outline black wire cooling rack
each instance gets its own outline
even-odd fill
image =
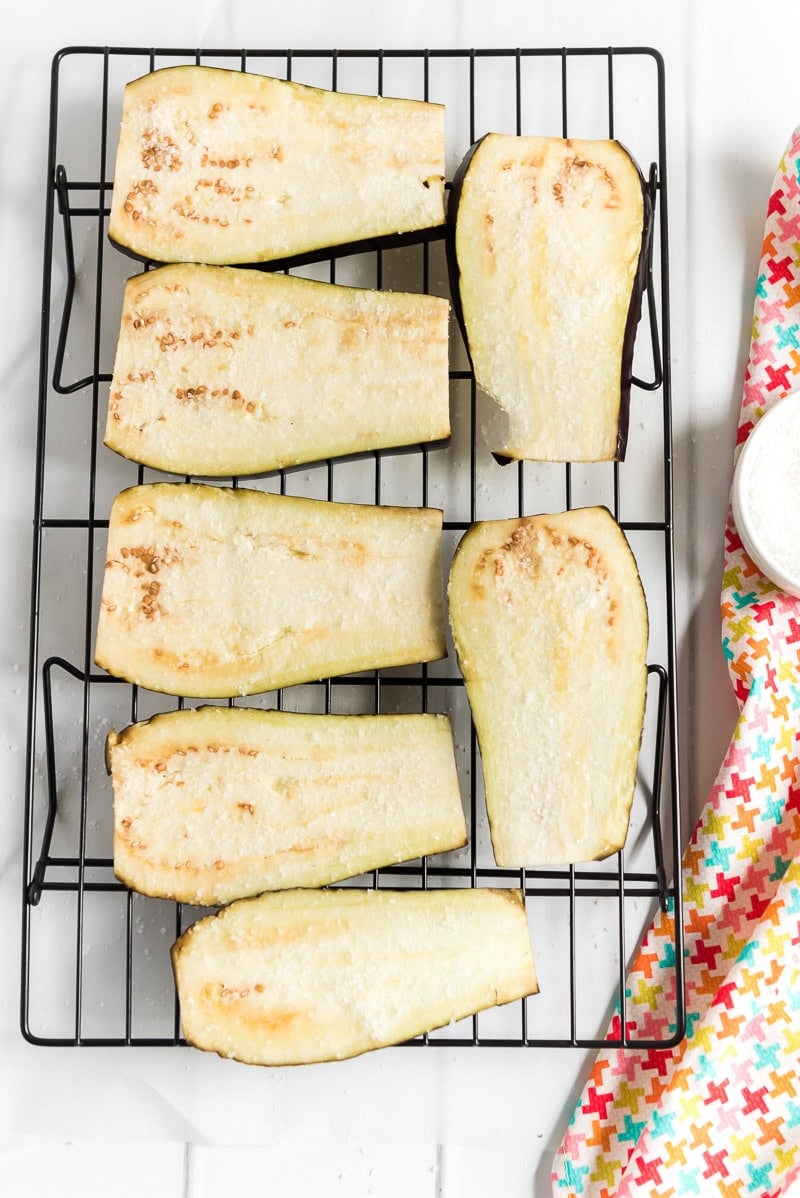
[[[311,711],[446,711],[452,718],[470,839],[467,849],[374,872],[355,884],[377,886],[510,885],[524,890],[542,993],[412,1041],[429,1045],[664,1047],[682,1036],[684,1027],[680,895],[669,879],[680,851],[677,751],[664,66],[658,52],[647,48],[248,51],[80,47],[61,50],[53,61],[47,182],[32,578],[20,1025],[27,1040],[46,1045],[174,1045],[182,1043],[168,948],[199,911],[130,893],[112,874],[112,794],[102,758],[106,733],[177,703],[111,678],[92,664],[109,504],[122,487],[163,477],[119,459],[101,444],[124,280],[138,268],[109,245],[105,235],[123,84],[155,68],[190,61],[255,71],[340,90],[430,99],[447,105],[448,178],[473,140],[490,131],[620,139],[643,167],[655,213],[653,258],[635,356],[628,452],[625,465],[499,465],[485,449],[480,429],[482,405],[456,325],[451,340],[453,436],[447,445],[386,451],[281,471],[247,482],[267,490],[322,498],[443,507],[446,563],[463,531],[477,519],[605,503],[619,520],[637,557],[651,616],[648,698],[636,793],[626,849],[603,862],[560,869],[513,871],[495,867],[486,825],[479,753],[452,648],[445,662],[336,679],[248,699],[247,703]],[[435,241],[318,262],[303,268],[312,278],[449,295],[444,245]],[[626,967],[656,903],[675,906],[674,1012],[668,1023],[649,1023],[625,989]],[[623,1016],[606,1030],[615,1006]]]

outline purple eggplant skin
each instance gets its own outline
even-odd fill
[[[643,298],[647,287],[651,269],[652,255],[654,215],[653,198],[637,162],[622,143],[616,142],[627,155],[635,168],[641,184],[643,201],[643,223],[641,247],[629,305],[623,342],[621,366],[621,398],[616,460],[620,462],[624,461],[627,446],[630,412],[630,393],[633,374],[632,367],[637,330],[641,317]]]
[[[447,271],[452,309],[459,327],[471,370],[474,376],[474,367],[463,312],[460,288],[460,270],[457,259],[456,248],[456,228],[457,214],[466,173],[474,155],[484,140],[485,135],[471,145],[458,167],[449,190],[446,211],[446,253]],[[501,467],[509,464],[515,459],[493,452],[492,457]]]
[[[463,312],[460,288],[460,270],[456,253],[456,226],[458,210],[466,174],[472,159],[487,135],[484,135],[472,144],[461,161],[453,178],[448,194],[446,209],[446,248],[447,268],[452,309],[459,326],[470,363],[470,367],[473,368],[472,360]]]
[[[621,396],[615,460],[621,462],[625,457],[629,427],[632,366],[637,329],[641,316],[643,298],[646,290],[651,267],[652,244],[654,213],[651,191],[635,158],[622,143],[614,139],[617,145],[627,156],[633,165],[640,181],[643,203],[643,221],[641,245],[626,321],[621,358],[620,389]],[[463,186],[472,159],[487,135],[483,135],[470,146],[455,173],[448,195],[446,229],[447,266],[453,311],[460,329],[471,367],[474,371],[463,310],[460,283],[461,273],[456,254],[456,227]],[[506,465],[517,459],[493,452],[494,459],[501,465]]]
[[[406,248],[447,238],[447,227],[443,225],[401,233],[392,233],[381,236],[343,243],[333,246],[324,246],[279,259],[250,263],[237,263],[238,268],[259,270],[265,272],[277,272],[340,259],[348,256],[370,252],[376,253]],[[108,241],[117,250],[131,259],[148,267],[156,267],[162,265],[160,261],[138,254],[129,247],[116,241],[109,235]]]

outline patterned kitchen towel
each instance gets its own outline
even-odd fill
[[[744,551],[729,508],[726,527],[721,610],[724,652],[740,711],[733,738],[682,863],[687,1013],[687,1037],[675,1048],[650,1050],[622,1049],[599,1055],[554,1163],[554,1196],[665,1198],[717,1194],[725,1198],[773,1198],[800,1184],[800,687],[800,604],[763,577]],[[771,189],[756,294],[751,346],[746,370],[736,453],[767,408],[800,384],[800,128],[790,140]],[[665,1038],[675,1026],[672,914],[667,911],[648,930],[625,987],[630,1037]],[[610,1030],[619,1035],[619,1013]]]

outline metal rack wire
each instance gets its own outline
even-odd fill
[[[50,1045],[175,1045],[181,1043],[180,1015],[169,969],[169,946],[198,912],[131,893],[113,877],[111,793],[103,768],[104,732],[175,704],[106,675],[93,666],[93,643],[108,507],[117,489],[160,476],[120,460],[102,446],[102,426],[124,278],[136,268],[105,240],[118,111],[124,82],[157,67],[187,61],[258,71],[343,90],[405,95],[444,102],[456,126],[447,130],[454,166],[473,140],[488,131],[618,137],[648,169],[647,184],[655,213],[655,249],[637,346],[633,402],[627,463],[593,466],[498,465],[484,449],[480,432],[481,399],[455,326],[450,356],[454,435],[449,445],[385,451],[285,470],[247,482],[268,490],[381,503],[401,502],[444,507],[445,555],[475,519],[605,502],[625,530],[640,564],[653,625],[645,732],[628,846],[608,861],[567,868],[515,871],[495,867],[486,830],[479,752],[452,650],[445,662],[334,679],[248,700],[266,706],[325,711],[438,710],[452,714],[470,840],[466,850],[373,872],[358,885],[516,885],[525,892],[542,994],[416,1039],[412,1044],[522,1046],[669,1045],[684,1031],[680,895],[667,879],[680,854],[676,715],[671,422],[664,64],[655,50],[634,47],[479,50],[220,50],[77,47],[59,51],[52,67],[32,572],[20,1027],[28,1041]],[[625,967],[654,903],[675,905],[674,1016],[666,1026],[643,1021],[625,994]],[[444,245],[432,242],[307,263],[312,278],[448,294]],[[610,1036],[604,1029],[615,1005],[622,1014]]]

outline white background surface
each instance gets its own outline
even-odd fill
[[[711,783],[732,728],[734,708],[719,650],[718,601],[722,534],[733,442],[765,208],[772,175],[793,125],[800,122],[800,83],[794,63],[796,6],[786,1],[755,10],[736,0],[662,3],[564,0],[559,4],[504,0],[405,0],[399,5],[308,1],[285,5],[213,0],[141,0],[134,6],[30,2],[5,10],[4,68],[0,76],[0,312],[0,440],[4,453],[0,484],[0,759],[5,763],[0,822],[0,1193],[206,1198],[212,1194],[428,1196],[528,1198],[549,1193],[548,1168],[589,1062],[581,1051],[391,1050],[350,1064],[264,1072],[177,1050],[48,1050],[25,1045],[18,1031],[19,928],[28,602],[49,69],[53,52],[68,44],[341,47],[651,45],[666,59],[672,300],[673,383],[683,787],[690,827]]]

